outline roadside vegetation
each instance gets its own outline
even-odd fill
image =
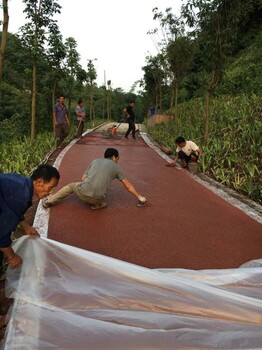
[[[58,95],[63,93],[69,112],[71,130],[67,142],[73,138],[77,124],[74,111],[79,98],[84,100],[87,117],[86,128],[91,128],[105,121],[123,121],[123,109],[133,98],[136,102],[136,123],[146,122],[149,117],[149,110],[154,110],[161,114],[171,115],[173,119],[166,124],[157,125],[147,130],[158,142],[175,152],[175,138],[181,135],[198,143],[205,150],[200,169],[207,175],[262,205],[261,181],[262,89],[262,8],[260,0],[237,0],[233,1],[217,0],[188,0],[182,4],[180,15],[173,13],[172,8],[168,8],[165,12],[159,12],[157,8],[152,9],[152,15],[158,27],[148,32],[158,48],[158,52],[156,56],[147,55],[142,79],[135,82],[130,91],[126,92],[120,87],[114,87],[114,82],[107,78],[100,87],[97,83],[96,59],[89,59],[85,67],[81,66],[76,40],[72,37],[63,38],[54,18],[64,11],[57,0],[40,1],[34,0],[23,0],[26,17],[26,22],[17,33],[8,33],[8,20],[13,15],[8,13],[8,0],[0,0],[3,12],[0,37],[0,172],[14,171],[27,175],[54,149],[55,142],[53,134],[52,111]]]
[[[53,132],[45,132],[37,134],[35,142],[32,142],[29,136],[25,136],[17,138],[13,134],[13,139],[9,142],[4,142],[0,143],[0,153],[1,155],[0,172],[4,173],[13,172],[19,173],[28,176],[31,174],[35,167],[42,163],[45,163],[50,155],[55,149],[56,140]],[[74,136],[76,132],[76,126],[71,127],[71,128],[68,136],[64,143],[67,144],[74,139]],[[85,129],[89,129],[101,124],[103,120],[96,119],[95,123],[88,121],[90,122],[85,123]],[[0,137],[1,137],[6,130],[3,127],[0,132]]]
[[[262,111],[261,109],[262,101],[261,97],[241,95],[237,97],[225,96],[219,97],[212,100],[210,120],[210,137],[205,141],[203,136],[204,122],[204,113],[205,106],[203,100],[199,99],[185,103],[179,106],[179,113],[180,117],[175,123],[172,119],[166,124],[162,123],[150,128],[148,126],[148,131],[158,143],[167,147],[174,153],[176,149],[175,140],[177,136],[182,135],[187,139],[193,140],[203,149],[204,153],[201,162],[200,171],[228,187],[233,189],[252,200],[262,204],[262,181],[261,176],[262,172],[261,151]]]

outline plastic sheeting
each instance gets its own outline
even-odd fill
[[[262,349],[262,259],[251,262],[238,269],[195,271],[176,269],[152,270],[46,239],[30,239],[23,237],[15,243],[15,249],[24,258],[21,270],[8,270],[7,289],[8,296],[15,298],[2,349],[34,350],[39,349],[101,349],[120,350],[139,349],[143,350],[162,349]]]

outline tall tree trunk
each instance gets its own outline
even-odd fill
[[[37,76],[36,71],[37,73],[36,64],[36,60],[35,58],[33,63],[32,82],[32,92],[31,111],[31,141],[34,141],[36,137],[36,82]]]
[[[0,51],[0,81],[2,80],[3,76],[3,68],[5,52],[7,44],[8,26],[9,21],[8,8],[8,0],[3,0],[2,4],[3,8],[3,22],[2,37]]]

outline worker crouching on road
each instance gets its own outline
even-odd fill
[[[113,148],[107,148],[104,154],[104,158],[93,160],[82,177],[82,182],[74,182],[65,186],[52,196],[43,202],[43,207],[47,209],[73,193],[77,195],[79,199],[91,205],[91,209],[99,209],[107,207],[107,202],[105,201],[110,184],[115,179],[121,181],[125,188],[138,199],[140,203],[146,203],[146,198],[140,195],[132,184],[127,179],[120,166],[117,164],[119,159],[119,154],[117,150]]]
[[[189,162],[199,162],[202,155],[202,151],[198,145],[197,145],[192,141],[188,141],[183,137],[181,136],[177,138],[175,142],[177,146],[176,152],[176,156],[172,163],[165,164],[167,165],[165,166],[171,167],[175,167],[176,163],[179,159],[183,168],[187,168]]]

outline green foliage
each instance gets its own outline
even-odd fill
[[[60,13],[61,6],[54,0],[36,1],[38,0],[23,0],[25,7],[24,11],[26,15],[26,19],[29,21],[21,28],[21,38],[24,44],[29,50],[34,58],[43,52],[42,51],[47,40],[48,35],[51,33],[57,33],[58,31],[57,21],[52,18],[53,14]]]
[[[31,89],[31,80],[30,76],[31,72],[30,62],[29,58],[28,51],[22,44],[20,38],[16,35],[8,33],[6,50],[4,63],[3,70],[3,80],[8,83],[12,85],[12,87],[19,89]],[[2,38],[2,34],[0,31],[0,41]]]
[[[55,145],[55,139],[53,134],[47,133],[42,133],[44,134],[39,134],[34,142],[31,142],[29,137],[24,137],[18,140],[7,143],[0,144],[0,153],[1,157],[0,166],[0,172],[5,173],[14,172],[28,176],[33,169],[38,165],[43,162],[46,155]]]
[[[0,172],[3,173],[14,172],[26,175],[30,175],[31,171],[42,162],[44,162],[46,157],[55,146],[55,138],[53,132],[49,132],[39,133],[35,141],[31,141],[29,136],[17,138],[15,132],[17,132],[17,125],[9,124],[7,123],[11,121],[6,121],[1,124],[1,131],[2,141],[0,145]],[[85,122],[85,129],[90,129],[104,122],[103,120],[99,119],[94,122],[89,121]],[[67,139],[68,142],[73,139],[76,132],[77,124],[72,124],[69,135]],[[4,140],[4,134],[2,134],[2,129],[6,129],[6,133],[12,136],[12,141],[9,137]],[[19,118],[17,118],[17,123],[19,122]]]
[[[176,79],[179,83],[186,74],[192,64],[194,51],[194,42],[187,37],[182,36],[173,41],[170,42],[167,48],[168,60],[170,64],[170,68],[174,75]]]
[[[234,60],[229,61],[225,71],[225,75],[220,85],[217,90],[217,94],[234,93],[232,94],[247,93],[247,94],[254,93],[259,94],[262,90],[262,78],[261,80],[262,72],[262,30],[256,34],[249,46],[237,54]]]
[[[261,105],[262,99],[256,95],[248,96],[243,94],[237,97],[222,96],[212,101],[210,121],[210,136],[205,144],[202,137],[204,126],[204,101],[200,99],[192,100],[179,106],[180,110],[179,113],[180,117],[175,125],[171,120],[167,125],[161,124],[149,129],[150,134],[161,144],[166,146],[175,152],[176,148],[175,141],[176,137],[181,135],[196,142],[204,151],[201,166],[202,171],[216,180],[258,202],[262,204],[262,184],[261,175],[262,171],[261,154],[262,114]]]

